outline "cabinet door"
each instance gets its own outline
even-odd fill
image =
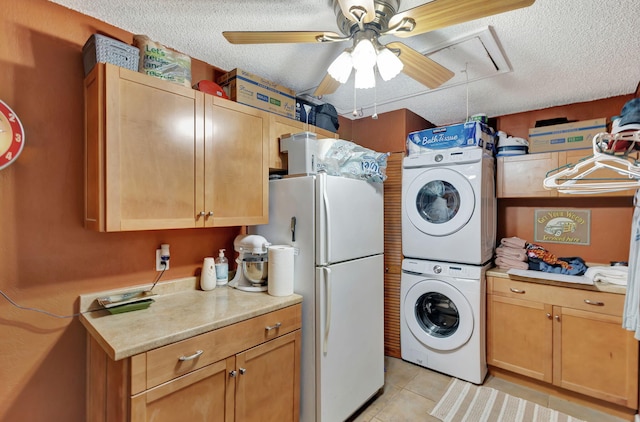
[[[636,408],[638,403],[638,343],[633,337],[633,333],[625,330],[621,327],[622,321],[620,317],[561,307],[554,307],[554,370],[553,383],[561,387],[631,408]]]
[[[575,164],[593,154],[593,149],[579,149],[577,150],[571,150],[558,152],[559,160],[559,165],[562,166],[569,164]],[[615,192],[592,194],[586,195],[590,197],[615,196],[632,196],[635,194],[636,188],[628,190]],[[608,170],[600,169],[590,174],[588,177],[596,179],[602,178],[604,179],[614,177],[620,177]],[[559,197],[576,196],[573,194],[566,194],[558,192]],[[637,159],[638,153],[632,153]],[[583,169],[586,170],[588,166]]]
[[[207,218],[205,226],[232,226],[264,224],[268,223],[268,158],[269,154],[268,133],[269,127],[268,114],[260,110],[210,95],[205,95],[205,142],[203,187],[204,193],[204,205],[202,209],[207,215],[212,212],[212,218]]]
[[[338,138],[338,137],[337,133],[332,132],[328,130],[313,126],[310,126],[309,130],[312,132],[317,134],[318,139],[329,138]]]
[[[182,376],[132,397],[131,402],[131,422],[145,422],[149,421],[162,422],[188,421],[193,422],[230,422],[234,420],[234,396],[235,388],[234,379],[228,376],[234,368],[235,359],[231,357]]]
[[[236,355],[236,363],[238,370],[236,400],[236,421],[240,422],[263,421],[271,421],[286,422],[299,420],[300,382],[300,358],[301,336],[300,329],[280,337]]]
[[[385,273],[384,282],[384,329],[385,355],[401,358],[400,339],[400,283],[402,255],[401,244],[401,219],[402,167],[403,153],[391,153],[388,158],[386,171],[387,179],[384,183],[384,266]]]
[[[288,167],[287,153],[280,153],[280,140],[292,134],[299,133],[305,131],[305,124],[302,122],[280,116],[271,113],[270,118],[270,136],[269,168],[273,170],[286,170]]]
[[[195,227],[195,195],[197,178],[203,176],[197,172],[194,153],[203,143],[200,112],[203,104],[203,93],[109,64],[99,64],[85,81],[86,161],[86,192],[85,227],[101,231],[112,231]]]
[[[543,303],[493,295],[488,295],[487,308],[487,358],[488,364],[537,379],[548,382],[552,382],[552,322],[551,318],[552,306]]]
[[[497,157],[497,198],[504,198],[533,197],[555,197],[559,194],[554,190],[548,190],[544,188],[543,183],[548,171],[559,168],[558,153],[542,153],[538,154],[528,154],[516,156]]]

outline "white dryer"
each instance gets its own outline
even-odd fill
[[[437,150],[423,154],[405,157],[403,161],[402,192],[402,251],[405,258],[412,258],[480,265],[492,260],[496,238],[496,222],[497,216],[495,190],[495,169],[493,157],[489,156],[480,148],[469,147]]]
[[[447,263],[431,261],[405,259],[402,263],[401,288],[401,355],[404,360],[480,385],[487,374],[485,329],[486,283],[485,274],[490,264],[479,266]]]

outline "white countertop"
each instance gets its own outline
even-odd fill
[[[106,352],[111,359],[118,360],[260,315],[264,314],[302,302],[302,296],[296,294],[282,297],[272,296],[265,292],[245,292],[225,286],[208,291],[197,290],[198,282],[196,276],[157,284],[153,291],[155,302],[147,309],[133,311],[113,315],[103,309],[93,312],[83,313],[80,317],[80,321]],[[151,287],[147,285],[111,291],[93,293],[80,296],[80,311],[85,312],[89,310],[102,308],[96,302],[96,297]]]
[[[536,278],[512,274],[507,274],[507,270],[506,270],[495,267],[487,271],[487,275],[497,277],[514,279],[520,281],[551,285],[562,287],[572,288],[595,291],[619,294],[626,294],[626,286],[599,282],[592,284],[585,284],[565,282],[552,280],[550,276],[549,279],[545,279],[545,272],[536,272],[540,274]],[[550,274],[551,277],[554,274]]]

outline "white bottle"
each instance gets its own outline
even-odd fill
[[[228,261],[224,254],[225,249],[219,249],[219,256],[215,260],[216,284],[219,286],[228,284]]]
[[[215,263],[213,257],[204,258],[203,264],[200,281],[200,286],[202,290],[207,291],[215,289],[217,281],[216,278]]]

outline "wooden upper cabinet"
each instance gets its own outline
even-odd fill
[[[268,208],[268,167],[268,120],[265,113],[150,76],[108,64],[98,64],[85,80],[85,227],[99,231],[118,231],[187,228],[266,223]],[[243,189],[243,195],[231,195],[236,188]]]
[[[557,170],[564,166],[577,163],[581,160],[593,154],[592,149],[578,149],[565,151],[497,157],[497,198],[549,197],[568,197],[577,195],[560,193],[555,189],[546,189],[543,184],[544,180],[552,171]],[[633,196],[635,189],[616,192],[580,195],[582,197],[620,196]],[[588,177],[599,177],[600,172],[596,171]]]
[[[206,219],[206,225],[217,226],[230,226],[264,224],[268,222],[268,202],[269,113],[210,95],[205,95],[205,119],[204,192],[204,210],[207,215],[212,211],[212,218]]]
[[[268,168],[275,171],[288,169],[288,158],[286,153],[280,153],[280,142],[282,138],[285,138],[293,134],[308,131],[316,134],[318,139],[329,138],[335,138],[339,137],[336,133],[304,123],[299,121],[275,114],[270,114],[269,119],[269,141],[270,145],[269,150]]]
[[[551,190],[544,189],[543,182],[548,171],[558,168],[558,153],[540,153],[515,156],[497,157],[497,169],[496,194],[498,198],[533,197],[556,197],[558,192]]]

